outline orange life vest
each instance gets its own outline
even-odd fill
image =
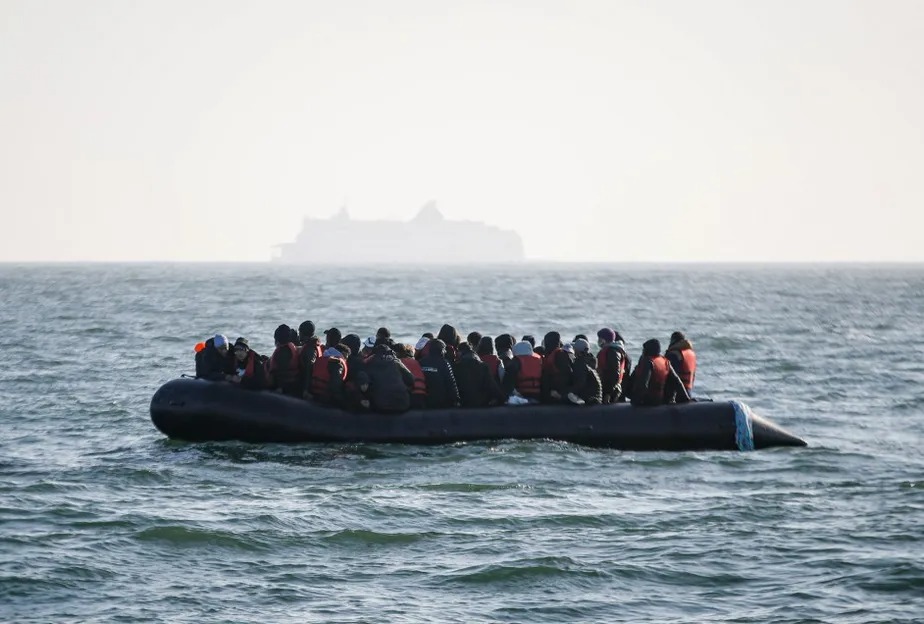
[[[695,378],[696,366],[696,353],[691,349],[683,349],[676,352],[680,359],[680,368],[676,371],[688,393],[692,390]]]
[[[498,356],[493,354],[487,354],[479,356],[488,366],[491,373],[495,380],[499,380],[498,370],[499,371],[500,360]]]
[[[339,360],[343,367],[342,378],[345,382],[347,375],[347,361],[342,357],[326,356],[322,355],[315,361],[312,369],[311,386],[310,392],[315,397],[321,400],[328,400],[331,398],[330,393],[330,377],[329,362],[334,359]]]
[[[419,362],[414,357],[405,357],[399,359],[408,369],[414,377],[413,387],[410,394],[424,396],[426,395],[426,379]]]
[[[542,370],[546,373],[551,375],[557,371],[556,358],[557,355],[563,351],[560,347],[554,349],[543,357]]]
[[[272,376],[273,382],[277,387],[285,388],[290,387],[298,383],[299,373],[298,351],[294,344],[290,342],[276,348],[268,363],[267,372]],[[283,368],[280,367],[277,357],[281,349],[286,349],[290,352],[291,356],[287,365]]]
[[[520,363],[520,370],[516,382],[516,389],[523,397],[539,399],[541,392],[541,380],[543,368],[543,359],[538,355],[534,353],[529,355],[520,355],[516,356]]]
[[[646,403],[655,404],[663,404],[665,388],[671,367],[669,362],[666,357],[660,355],[647,358],[651,364],[651,374],[647,391],[645,398]]]
[[[319,342],[315,345],[316,359],[322,357],[323,353],[323,349]],[[298,347],[298,352],[300,358],[302,353],[307,345],[303,345]]]
[[[609,346],[601,348],[597,355],[597,368],[598,374],[602,377],[607,366],[610,353],[614,348]],[[617,383],[622,386],[625,376],[629,366],[629,360],[628,355],[623,348],[616,347],[616,350],[622,353],[622,361],[618,374]]]

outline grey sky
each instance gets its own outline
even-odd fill
[[[552,260],[924,260],[924,2],[777,1],[587,2],[52,2],[0,0],[0,206],[7,235],[0,260],[261,260],[269,257],[271,245],[292,240],[304,215],[331,215],[346,198],[356,218],[410,218],[428,198],[436,198],[447,217],[475,219],[520,231],[529,257]]]

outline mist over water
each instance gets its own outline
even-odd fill
[[[0,619],[12,622],[86,621],[259,622],[455,621],[915,622],[924,614],[924,455],[921,451],[924,404],[924,266],[680,267],[536,266],[473,268],[319,268],[265,265],[160,265],[0,265],[0,487]],[[504,442],[443,446],[190,444],[167,441],[149,422],[148,402],[159,384],[193,368],[193,344],[215,332],[247,336],[259,352],[269,353],[276,325],[306,320],[365,336],[383,324],[406,342],[449,321],[462,332],[593,334],[604,324],[623,332],[634,360],[644,340],[684,329],[699,353],[698,392],[719,399],[737,398],[808,441],[809,448],[740,453],[627,453],[552,442]]]

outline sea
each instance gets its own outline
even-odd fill
[[[924,622],[924,265],[520,265],[508,267],[301,267],[266,264],[0,264],[0,621],[20,623],[81,622],[267,623],[346,622]],[[333,326],[365,337],[383,325],[405,342],[450,322],[462,332],[575,335],[613,326],[624,335],[634,360],[644,340],[684,330],[698,352],[697,394],[717,400],[736,399],[808,441],[808,447],[742,452],[619,452],[552,441],[491,441],[430,447],[362,444],[270,445],[172,442],[153,427],[149,413],[150,397],[162,383],[194,370],[193,345],[216,332],[247,337],[256,350],[269,353],[275,326],[311,319],[320,331]]]

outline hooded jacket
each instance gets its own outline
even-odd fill
[[[500,404],[505,402],[507,395],[503,392],[492,374],[488,365],[479,359],[477,355],[468,348],[460,352],[459,358],[455,366],[455,374],[461,403],[463,407],[483,407],[493,404]]]
[[[381,412],[400,412],[407,411],[410,407],[410,394],[414,381],[413,375],[385,344],[381,344],[376,347],[372,357],[366,362],[365,373],[368,377],[369,388],[367,394],[373,410]]]
[[[458,354],[458,348],[462,341],[461,335],[452,325],[444,324],[437,335],[437,339],[442,340],[446,345],[445,356],[449,361],[454,362]]]
[[[199,378],[214,381],[220,381],[225,379],[225,375],[233,374],[234,370],[233,355],[223,354],[214,346],[214,338],[209,338],[205,343],[205,348],[198,352],[195,357],[196,371],[196,377]]]
[[[573,367],[572,380],[569,392],[573,393],[590,405],[601,404],[603,400],[601,381],[596,369],[596,358],[590,353],[585,351],[576,355]]]
[[[446,358],[446,348],[439,340],[433,340],[429,342],[429,353],[420,360],[421,368],[426,378],[427,394],[427,408],[445,408],[454,406],[460,403],[459,389],[452,368]]]

